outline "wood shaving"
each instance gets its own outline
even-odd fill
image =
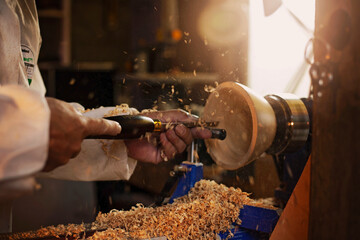
[[[107,117],[120,115],[125,113],[129,113],[130,111],[130,109],[128,105],[126,104],[120,104],[122,105],[117,105],[114,109],[109,111],[108,113],[104,114],[104,117]]]
[[[111,148],[116,147],[117,142],[113,141],[103,140],[99,140],[102,145],[101,147],[103,151],[108,158],[111,158],[118,161],[121,161],[122,159],[113,154],[111,154]]]
[[[148,113],[157,112],[157,110],[155,109],[144,109],[140,112],[143,113]]]
[[[166,157],[165,153],[163,149],[160,150],[160,155],[161,159],[165,162],[169,161],[168,160],[167,155]]]
[[[204,91],[210,93],[214,91],[215,91],[215,87],[214,87],[210,85],[205,85],[204,87]]]

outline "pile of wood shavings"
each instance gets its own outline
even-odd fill
[[[104,117],[116,116],[119,115],[124,114],[128,114],[132,111],[131,110],[127,104],[120,104],[122,105],[117,105],[114,109],[109,111],[105,114],[104,113]]]
[[[11,240],[22,239],[37,238],[56,237],[63,236],[67,237],[68,236],[73,238],[78,239],[81,233],[85,231],[85,227],[84,224],[78,225],[80,224],[71,224],[65,225],[61,224],[57,226],[52,226],[44,227],[36,231],[31,232],[17,233],[12,235],[9,239]]]
[[[91,228],[96,231],[95,234],[87,238],[92,240],[99,239],[148,239],[154,237],[160,237],[164,236],[168,239],[216,239],[216,233],[229,231],[232,223],[240,224],[241,220],[238,218],[240,211],[244,204],[256,206],[274,208],[257,202],[248,197],[249,194],[238,189],[207,180],[201,180],[195,184],[195,186],[186,196],[176,199],[174,203],[154,208],[147,208],[140,204],[128,211],[113,210],[108,213],[99,213]],[[87,229],[84,225],[69,224],[67,225],[49,226],[32,232],[13,234],[10,239],[44,238],[48,237],[65,236],[71,237],[71,239],[84,239],[85,235],[81,237],[79,235]]]
[[[165,236],[169,239],[216,239],[216,234],[220,232],[227,232],[233,222],[240,224],[239,213],[244,204],[248,204],[251,200],[246,193],[232,187],[229,188],[213,181],[201,180],[195,186],[186,196],[176,199],[174,203],[155,208],[146,208],[139,204],[128,211],[122,211],[114,210],[105,214],[99,213],[96,220],[93,224],[92,229],[108,229],[105,231],[96,233],[88,239],[106,239],[110,238],[124,239],[128,238],[143,239]]]

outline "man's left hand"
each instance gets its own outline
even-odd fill
[[[124,140],[127,147],[129,156],[139,161],[152,163],[156,164],[168,159],[173,159],[176,154],[182,153],[191,142],[195,139],[206,139],[211,137],[211,131],[200,127],[194,128],[187,128],[182,124],[180,124],[175,127],[169,129],[165,132],[161,133],[158,139],[158,144],[152,143],[146,138],[131,140]],[[168,110],[170,111],[149,112],[151,113],[142,114],[151,118],[160,120],[162,122],[186,122],[197,121],[198,118],[182,110]]]

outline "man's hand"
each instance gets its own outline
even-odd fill
[[[129,156],[137,160],[144,162],[148,162],[157,164],[165,160],[174,158],[176,154],[183,152],[186,148],[195,138],[202,139],[210,138],[212,134],[209,130],[202,128],[192,128],[190,129],[180,124],[174,128],[170,129],[165,132],[160,134],[159,139],[159,144],[154,144],[145,138],[133,140],[126,140],[125,143],[127,147]],[[151,118],[160,120],[162,122],[173,122],[180,121],[185,122],[196,121],[197,118],[182,110],[171,110],[169,111],[163,111],[147,113],[145,115]]]
[[[118,135],[121,131],[121,127],[117,122],[101,119],[90,118],[83,116],[75,110],[73,106],[68,103],[52,98],[47,98],[47,102],[51,112],[50,129],[50,134],[48,158],[43,171],[50,171],[57,167],[65,164],[72,158],[78,155],[81,149],[81,143],[86,136],[93,135]]]

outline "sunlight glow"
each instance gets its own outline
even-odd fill
[[[249,3],[249,46],[248,85],[257,92],[264,95],[266,94],[284,92],[291,92],[296,94],[300,97],[307,97],[310,85],[310,78],[308,72],[309,66],[305,63],[304,54],[306,44],[310,37],[298,24],[283,5],[275,13],[268,17],[264,16],[262,0],[251,0]],[[315,4],[315,0],[305,0],[299,1],[293,0],[285,1],[286,7],[292,11],[305,25],[312,30],[314,29]],[[299,83],[294,85],[294,81]]]

